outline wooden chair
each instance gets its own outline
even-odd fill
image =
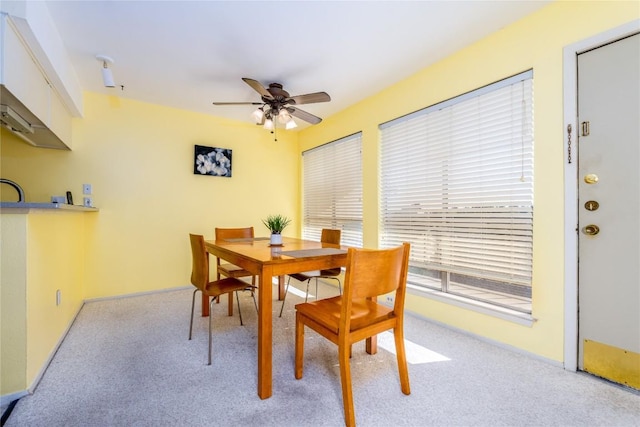
[[[192,254],[192,267],[191,282],[196,288],[193,293],[192,299],[191,316],[189,332],[189,341],[192,337],[193,321],[194,314],[195,298],[196,292],[201,291],[205,296],[210,297],[209,334],[208,365],[211,365],[212,345],[212,315],[213,303],[216,297],[225,294],[229,294],[230,301],[232,298],[232,293],[235,292],[240,320],[240,324],[243,325],[239,298],[237,292],[246,290],[249,285],[245,282],[236,278],[226,278],[221,280],[209,281],[209,260],[204,243],[204,237],[200,235],[189,234]],[[256,304],[255,297],[252,292],[254,299],[254,304]]]
[[[256,277],[250,272],[232,264],[226,263],[221,263],[220,258],[216,258],[217,279],[220,280],[221,276],[236,278],[248,277],[251,276],[252,280],[251,285],[252,291],[255,290],[256,282]],[[215,240],[237,239],[248,238],[254,238],[254,227],[247,227],[245,228],[215,228]],[[230,293],[228,303],[228,315],[233,316],[233,301]],[[219,298],[216,298],[217,302],[219,302]]]
[[[302,379],[303,372],[304,326],[309,327],[338,346],[339,359],[345,422],[348,427],[355,425],[350,365],[351,344],[367,338],[367,353],[375,353],[375,335],[392,328],[394,334],[401,389],[404,394],[410,394],[410,386],[404,346],[403,327],[404,303],[410,246],[405,242],[402,246],[392,249],[373,250],[348,248],[344,295],[296,305],[295,368],[295,379]],[[395,300],[393,308],[377,303],[375,297],[395,291]]]
[[[300,273],[290,274],[287,283],[279,316],[282,317],[282,315],[291,278],[293,278],[301,282],[306,282],[306,290],[305,301],[307,303],[310,281],[315,278],[316,292],[316,300],[318,297],[318,279],[330,279],[338,281],[340,295],[342,293],[341,282],[338,276],[341,274],[341,267],[324,270],[318,270]],[[341,230],[337,229],[322,229],[321,236],[321,242],[330,245],[340,246],[341,238]]]

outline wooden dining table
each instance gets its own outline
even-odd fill
[[[258,394],[261,399],[268,399],[272,394],[272,355],[273,315],[272,311],[273,291],[273,277],[279,277],[277,297],[280,301],[284,296],[283,275],[295,273],[346,266],[347,248],[337,245],[286,237],[283,237],[283,246],[271,246],[269,238],[258,237],[222,240],[206,240],[205,246],[208,253],[240,267],[258,276]],[[208,307],[208,301],[204,300],[203,307]]]

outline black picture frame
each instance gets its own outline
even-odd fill
[[[232,177],[232,149],[195,145],[194,154],[193,173],[197,175],[202,175],[222,177]]]

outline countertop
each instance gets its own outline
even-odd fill
[[[71,205],[64,203],[47,203],[25,202],[0,202],[0,213],[28,213],[30,210],[41,209],[83,212],[97,212],[99,209],[95,207],[87,207],[80,205]]]

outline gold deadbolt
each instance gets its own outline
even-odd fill
[[[584,206],[586,210],[590,211],[594,211],[598,209],[599,208],[599,204],[597,201],[591,200],[586,202],[585,202]]]
[[[588,184],[593,184],[597,183],[599,179],[597,175],[595,174],[587,174],[586,176],[585,174],[584,181]]]
[[[584,234],[593,236],[598,234],[600,230],[598,226],[593,224],[589,224],[591,225],[588,225],[583,228],[583,232]]]

